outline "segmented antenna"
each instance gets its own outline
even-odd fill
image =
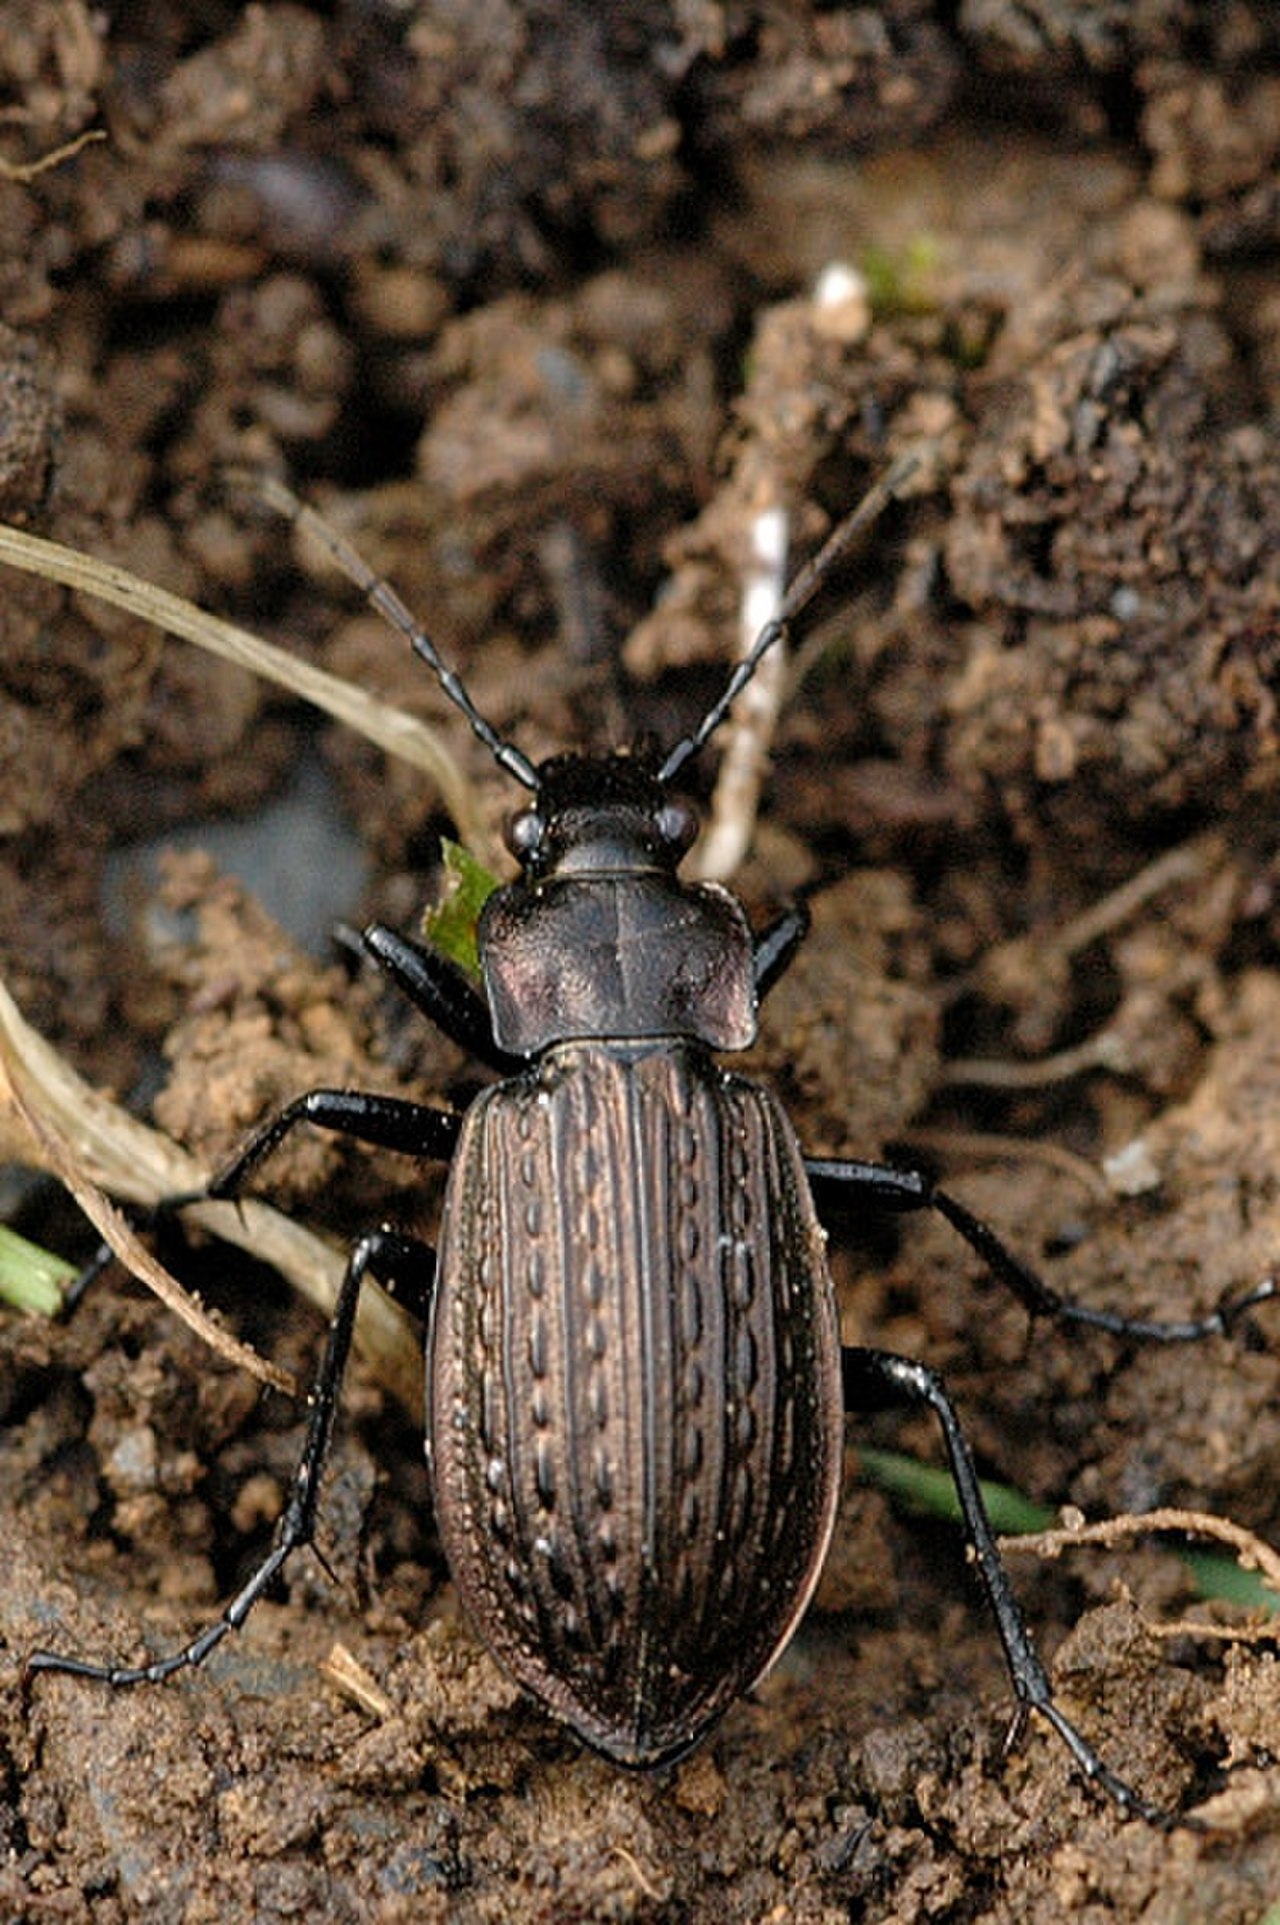
[[[328,522],[278,479],[235,474],[227,479],[248,486],[266,504],[294,526],[308,531],[363,595],[367,605],[397,629],[433,673],[447,698],[462,712],[474,734],[505,772],[534,794],[540,788],[537,768],[519,748],[501,736],[477,709],[458,673],[447,665],[434,643],[396,592]],[[763,656],[783,638],[815,596],[859,532],[881,514],[921,463],[916,453],[900,457],[829,537],[817,555],[800,570],[787,589],[776,616],[761,629],[747,655],[736,665],[720,697],[692,733],[678,741],[669,751],[657,775],[660,783],[669,783],[720,727],[736,699],[753,677]]]
[[[514,744],[503,738],[477,709],[458,673],[447,665],[433,641],[395,591],[325,519],[299,499],[286,485],[271,477],[254,477],[250,485],[262,501],[292,524],[309,532],[363,595],[367,605],[405,636],[416,655],[430,667],[445,695],[462,712],[474,734],[490,752],[500,767],[526,788],[535,793],[540,785],[535,765]]]
[[[753,677],[763,656],[787,635],[789,629],[819,591],[856,536],[869,523],[879,516],[920,465],[920,455],[909,453],[898,458],[881,480],[872,486],[851,513],[836,527],[816,556],[801,569],[789,585],[775,617],[761,629],[749,651],[736,665],[721,695],[692,734],[680,739],[667,754],[657,777],[662,784],[671,781],[689,759],[698,754],[726,718],[735,700]]]

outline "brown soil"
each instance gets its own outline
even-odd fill
[[[745,524],[767,480],[794,509],[797,554],[904,448],[928,441],[926,464],[829,599],[781,724],[755,852],[737,882],[758,920],[801,884],[814,890],[815,936],[771,1001],[752,1070],[774,1081],[814,1150],[940,1156],[950,1184],[1065,1292],[1142,1315],[1188,1316],[1260,1280],[1280,1254],[1280,723],[1280,33],[1267,0],[1194,8],[1055,0],[851,8],[701,4],[146,5],[107,14],[78,0],[0,4],[0,513],[230,613],[445,725],[496,815],[513,800],[420,668],[273,524],[226,499],[226,467],[283,471],[353,534],[462,664],[479,707],[531,753],[689,726],[715,691],[734,628]],[[1167,1805],[1210,1803],[1213,1829],[1161,1836],[1099,1801],[1040,1729],[1004,1757],[1008,1683],[952,1533],[899,1516],[854,1477],[819,1598],[781,1666],[687,1765],[654,1778],[619,1776],[526,1704],[458,1624],[433,1536],[417,1420],[353,1365],[326,1503],[324,1546],[199,1674],[129,1695],[50,1677],[18,1689],[33,1644],[123,1656],[180,1642],[260,1555],[298,1449],[303,1413],[226,1370],[135,1285],[113,1280],[65,1326],[2,1318],[0,1506],[8,1569],[0,1600],[0,1909],[13,1920],[901,1921],[1260,1920],[1280,1904],[1280,1675],[1273,1649],[1146,1633],[1188,1609],[1189,1578],[1168,1551],[1131,1547],[1015,1570],[1066,1704],[1117,1769]],[[298,955],[236,886],[188,859],[166,890],[198,917],[179,942],[109,935],[97,892],[105,853],[145,829],[249,811],[283,779],[308,724],[255,682],[90,601],[7,574],[0,611],[0,941],[5,981],[86,1074],[126,1092],[166,1052],[157,1120],[211,1161],[285,1095],[333,1079],[463,1099],[477,1074],[369,984]],[[837,1257],[846,1333],[924,1357],[947,1375],[986,1473],[1093,1514],[1191,1504],[1280,1538],[1280,1311],[1189,1353],[1027,1328],[944,1226],[922,1224]],[[348,913],[413,924],[443,819],[421,780],[331,730],[323,745],[379,881]],[[270,1194],[330,1229],[427,1216],[434,1199],[397,1160],[302,1140],[270,1170]],[[261,1347],[308,1378],[322,1331],[276,1280],[196,1246],[172,1258]],[[815,309],[813,280],[834,259],[865,270],[873,308]],[[22,1227],[64,1245],[78,1234],[43,1187],[26,1194]],[[932,1456],[926,1424],[867,1431]],[[365,1684],[333,1682],[336,1643]]]

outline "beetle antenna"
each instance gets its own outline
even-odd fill
[[[752,679],[763,656],[787,635],[792,625],[807,608],[849,548],[855,536],[882,513],[920,465],[921,457],[914,452],[901,455],[831,534],[818,553],[795,575],[775,615],[760,631],[746,656],[737,663],[720,697],[691,734],[679,740],[668,753],[658,774],[660,783],[670,782],[689,759],[697,755],[724,721],[735,700]]]
[[[540,787],[536,770],[529,758],[511,742],[503,738],[476,707],[458,673],[445,662],[435,644],[385,578],[376,573],[353,546],[318,513],[300,500],[285,484],[272,477],[246,477],[232,473],[230,481],[245,481],[265,504],[296,527],[304,529],[320,543],[338,567],[361,592],[367,605],[399,631],[408,641],[415,654],[431,669],[445,695],[463,714],[476,737],[486,746],[501,769],[534,793]]]

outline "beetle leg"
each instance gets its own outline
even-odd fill
[[[917,1361],[884,1351],[846,1345],[842,1352],[842,1378],[846,1418],[888,1408],[928,1408],[939,1421],[962,1513],[965,1532],[997,1630],[1020,1711],[1037,1713],[1056,1731],[1085,1775],[1126,1812],[1164,1829],[1179,1821],[1148,1802],[1104,1762],[1095,1749],[1055,1702],[1049,1677],[1031,1639],[1000,1554],[983,1498],[974,1461],[957,1413],[938,1374]]]
[[[819,1208],[847,1209],[855,1192],[876,1208],[899,1212],[937,1210],[984,1261],[995,1278],[1016,1296],[1031,1315],[1098,1329],[1117,1337],[1154,1342],[1193,1342],[1230,1331],[1248,1309],[1277,1295],[1277,1280],[1271,1277],[1200,1319],[1170,1320],[1135,1318],[1077,1303],[1058,1292],[1006,1246],[994,1230],[921,1172],[870,1162],[805,1158],[805,1164]]]
[[[230,1161],[218,1170],[203,1191],[166,1202],[166,1208],[197,1200],[237,1198],[243,1191],[247,1179],[299,1123],[307,1122],[354,1139],[425,1160],[449,1161],[455,1147],[462,1119],[458,1113],[390,1096],[350,1090],[320,1088],[299,1095],[258,1128]]]
[[[807,906],[801,901],[797,901],[753,937],[753,974],[757,1001],[762,1000],[788,968],[810,928],[811,918]]]
[[[425,1327],[429,1320],[435,1288],[437,1256],[433,1247],[415,1237],[398,1233],[384,1225],[377,1234],[378,1249],[370,1261],[377,1281],[387,1296],[417,1322]]]
[[[447,1162],[452,1156],[462,1121],[459,1113],[379,1094],[339,1089],[316,1089],[299,1096],[262,1124],[202,1188],[167,1196],[131,1212],[131,1221],[140,1229],[152,1230],[173,1220],[184,1207],[197,1202],[238,1199],[255,1169],[270,1156],[292,1129],[304,1122],[410,1156]],[[70,1316],[90,1287],[115,1258],[111,1246],[103,1242],[65,1292],[60,1315]],[[417,1315],[410,1300],[404,1306]]]
[[[304,1447],[271,1550],[218,1619],[182,1649],[147,1665],[109,1666],[41,1649],[29,1655],[24,1676],[41,1671],[60,1671],[118,1686],[160,1682],[182,1668],[200,1665],[231,1631],[237,1630],[294,1552],[313,1541],[320,1481],[332,1438],[338,1393],[349,1354],[361,1284],[370,1270],[395,1280],[416,1272],[416,1288],[430,1294],[429,1266],[434,1266],[433,1252],[404,1235],[384,1229],[365,1235],[353,1250],[341,1284],[310,1403],[310,1416]]]
[[[487,1066],[505,1075],[525,1067],[525,1059],[500,1049],[494,1037],[491,1017],[486,1001],[457,967],[435,952],[387,926],[373,923],[362,932],[361,941],[365,950],[408,998],[445,1034]]]
[[[86,1294],[116,1259],[113,1247],[103,1240],[89,1259],[65,1287],[56,1316],[62,1320],[69,1319],[75,1312]],[[141,1216],[141,1227],[145,1229],[154,1221],[154,1212],[134,1212],[130,1219],[137,1226]]]

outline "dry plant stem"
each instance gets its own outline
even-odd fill
[[[667,1894],[652,1882],[633,1853],[624,1846],[616,1844],[612,1847],[613,1854],[626,1865],[643,1895],[652,1902],[661,1902]]]
[[[955,1058],[943,1064],[939,1080],[942,1085],[1007,1090],[1035,1090],[1100,1069],[1123,1074],[1131,1067],[1122,1041],[1111,1028],[1104,1028],[1077,1045],[1034,1060],[983,1058]]]
[[[78,155],[86,146],[107,140],[107,135],[104,129],[91,129],[47,152],[34,162],[16,163],[0,157],[0,178],[19,185],[28,185],[41,175]]]
[[[1267,1643],[1275,1644],[1280,1636],[1274,1621],[1270,1619],[1245,1625],[1226,1625],[1205,1619],[1183,1618],[1166,1621],[1155,1621],[1143,1615],[1142,1620],[1144,1629],[1152,1638],[1169,1641],[1190,1637],[1202,1642],[1212,1639],[1221,1644],[1249,1646]]]
[[[1114,1202],[1114,1193],[1105,1176],[1089,1161],[1061,1144],[1000,1134],[972,1131],[919,1128],[908,1131],[899,1139],[904,1147],[949,1156],[1018,1163],[1035,1162],[1062,1172],[1103,1202]]]
[[[83,1081],[25,1020],[0,984],[0,1142],[5,1154],[59,1177],[124,1264],[215,1349],[263,1381],[292,1392],[292,1379],[224,1331],[154,1258],[103,1194],[104,1190],[145,1207],[201,1187],[206,1173],[170,1139],[142,1124]],[[184,1209],[183,1217],[276,1268],[326,1318],[331,1315],[344,1268],[341,1254],[260,1200],[199,1203]],[[363,1293],[356,1339],[379,1379],[411,1409],[418,1407],[421,1391],[420,1349],[407,1316],[378,1292]]]
[[[733,705],[728,721],[707,827],[690,856],[687,872],[696,879],[724,882],[733,877],[753,838],[760,794],[778,720],[790,683],[786,636],[778,637]],[[806,425],[798,420],[775,441],[757,431],[738,454],[725,494],[740,499],[749,515],[750,552],[745,567],[740,617],[739,663],[746,661],[765,629],[783,610],[790,538],[789,515],[782,503],[805,489],[809,472],[792,473],[796,451]],[[807,345],[796,347],[794,332],[787,335],[785,352],[809,356],[829,335],[848,342],[862,339],[871,323],[866,286],[857,270],[833,261],[818,276],[806,314]],[[767,316],[757,332],[756,350],[763,368],[757,382],[767,388],[769,378],[762,365],[783,352],[783,337]],[[774,323],[795,310],[795,303],[784,303],[771,314]],[[804,387],[800,370],[790,369],[797,393]]]
[[[148,583],[123,568],[0,523],[0,562],[105,600],[293,692],[394,756],[425,771],[434,780],[463,840],[476,849],[483,846],[483,819],[468,779],[440,737],[423,722],[366,694],[363,690],[316,667],[173,594]]]
[[[322,1674],[335,1689],[376,1720],[384,1721],[394,1714],[394,1703],[381,1688],[373,1676],[343,1643],[335,1643],[319,1668]]]
[[[787,654],[781,639],[760,662],[754,677],[735,704],[717,776],[708,824],[691,861],[691,870],[700,880],[724,881],[733,875],[744,858],[752,836],[765,768],[787,682]],[[745,657],[759,634],[778,613],[784,591],[788,549],[788,516],[780,506],[765,506],[751,523],[751,556],[744,584],[740,621],[740,650]]]
[[[1231,1520],[1196,1511],[1168,1507],[1141,1514],[1127,1514],[1096,1522],[1001,1538],[1001,1552],[1027,1552],[1054,1561],[1065,1551],[1085,1544],[1109,1548],[1150,1533],[1172,1533],[1213,1539],[1230,1547],[1242,1569],[1257,1573],[1265,1585],[1280,1597],[1280,1554],[1251,1532]],[[1201,1634],[1232,1635],[1221,1627],[1193,1623],[1187,1627]],[[1166,1627],[1161,1635],[1175,1635],[1177,1627]],[[1266,1634],[1275,1636],[1274,1626]]]

